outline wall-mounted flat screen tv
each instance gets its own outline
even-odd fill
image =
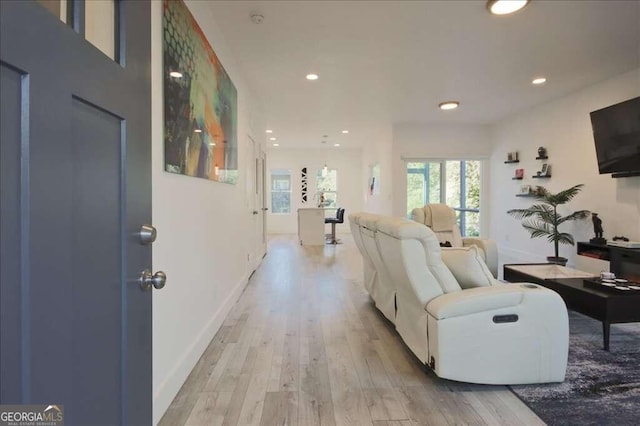
[[[615,173],[631,173],[640,172],[640,97],[637,97],[590,113],[599,170],[600,174]]]

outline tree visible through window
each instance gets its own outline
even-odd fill
[[[290,170],[285,170],[275,169],[271,171],[271,209],[272,213],[287,214],[291,212],[291,175]]]
[[[440,161],[407,162],[407,215],[410,215],[412,209],[428,203],[444,203],[455,209],[458,219],[458,224],[463,236],[480,236],[480,197],[481,175],[481,162],[477,160],[444,160]]]
[[[317,172],[316,179],[316,191],[315,200],[318,205],[330,209],[337,209],[337,169],[327,169],[325,174],[322,169]]]

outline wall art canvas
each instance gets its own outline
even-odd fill
[[[304,167],[301,170],[301,198],[302,204],[306,204],[308,200],[308,190],[307,181],[308,177],[307,173],[307,169],[308,168]]]
[[[369,190],[369,195],[379,195],[380,191],[380,167],[379,163],[375,163],[375,164],[370,166]]]
[[[236,185],[238,177],[237,108],[237,90],[197,23],[182,0],[163,0],[164,113],[165,171],[208,179]]]

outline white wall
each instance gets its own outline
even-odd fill
[[[238,90],[238,124],[239,180],[237,186],[163,172],[163,107],[161,18],[162,2],[152,2],[152,102],[153,222],[158,230],[158,238],[153,247],[153,270],[164,270],[168,277],[166,288],[153,293],[153,422],[157,423],[244,288],[251,270],[247,257],[255,240],[251,211],[247,166],[253,164],[247,149],[247,136],[254,133],[252,124],[258,129],[264,128],[259,119],[259,111],[215,23],[215,18],[208,10],[207,2],[189,1],[188,5]],[[253,140],[263,141],[262,132],[254,132],[261,135]]]
[[[488,159],[492,153],[492,148],[488,126],[480,125],[419,124],[415,123],[401,123],[393,126],[392,168],[393,172],[393,215],[406,217],[406,175],[404,158],[417,159],[423,158],[436,159]],[[481,191],[481,204],[482,208],[481,217],[481,231],[483,235],[489,235],[490,204],[485,200],[489,200],[490,178],[489,161],[483,161],[483,179]]]
[[[365,191],[364,202],[362,210],[367,212],[386,215],[391,215],[392,211],[392,195],[393,191],[392,180],[392,129],[390,125],[387,132],[381,132],[378,136],[378,140],[369,140],[367,145],[362,150],[362,174],[361,187],[366,189],[370,182],[371,174],[371,169],[374,165],[378,164],[380,168],[379,190],[378,194],[371,195],[369,191]]]
[[[491,158],[492,168],[492,238],[497,239],[501,252],[501,261],[544,261],[547,255],[553,255],[553,246],[544,239],[530,239],[518,220],[507,215],[506,211],[513,208],[527,208],[533,199],[514,197],[521,185],[542,185],[555,192],[580,183],[585,184],[585,189],[561,212],[566,213],[581,209],[597,212],[602,220],[605,238],[610,239],[615,235],[624,235],[633,240],[640,240],[640,177],[614,179],[607,175],[599,175],[589,115],[590,112],[640,95],[640,68],[586,89],[508,118],[494,126],[492,138],[495,142],[494,152]],[[576,255],[576,248],[571,246],[561,246],[560,255],[569,258],[569,265],[594,273],[608,267],[608,263]],[[552,167],[552,178],[543,180],[530,178],[540,168],[542,161],[535,159],[539,145],[547,148],[549,157],[547,161]],[[591,220],[579,224],[573,223],[562,230],[572,233],[576,241],[587,241],[594,235]],[[520,164],[504,164],[508,151],[520,151]],[[525,168],[525,180],[512,180],[515,168]]]
[[[302,207],[316,207],[316,201],[314,197],[316,184],[315,179],[316,174],[326,163],[329,169],[338,169],[337,189],[338,193],[338,206],[345,208],[345,215],[362,210],[366,186],[362,181],[362,151],[358,149],[330,148],[322,149],[291,149],[269,148],[267,154],[267,188],[270,188],[270,169],[287,169],[291,171],[292,181],[292,206],[290,214],[272,214],[270,193],[268,193],[268,201],[269,213],[267,219],[267,232],[272,234],[281,233],[297,233],[297,208]],[[304,206],[301,201],[301,170],[304,166],[308,169],[308,202]],[[350,232],[348,224],[345,218],[345,224],[337,226],[337,232],[346,233]],[[326,231],[329,232],[329,224]]]

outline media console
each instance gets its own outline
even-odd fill
[[[636,282],[640,281],[640,249],[635,249],[605,245],[595,244],[584,242],[577,242],[577,254],[584,256],[603,260],[610,261],[610,271],[620,278],[625,278]]]

